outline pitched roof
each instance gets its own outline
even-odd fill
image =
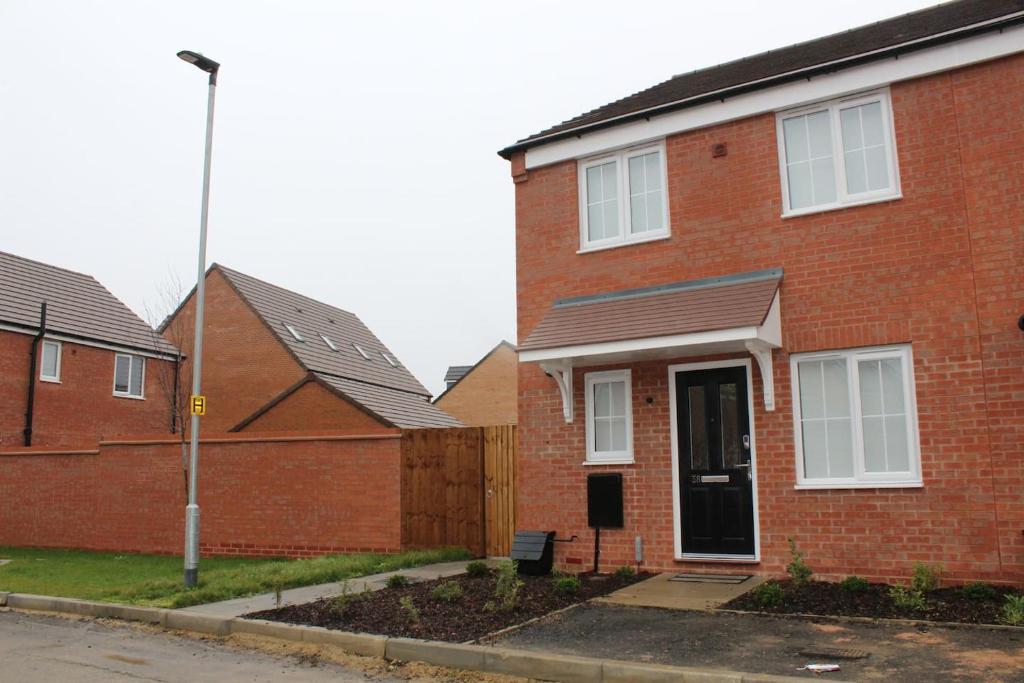
[[[306,370],[429,397],[430,393],[356,315],[215,263],[211,268],[219,270],[240,295]],[[295,328],[304,341],[296,340],[284,325],[288,324]],[[366,351],[369,359],[363,357],[353,344]],[[397,362],[393,367],[382,354],[386,354]],[[331,340],[337,350],[332,350],[324,337]]]
[[[464,365],[462,366],[449,366],[444,377],[445,383],[457,382],[475,366],[469,365]]]
[[[32,331],[38,331],[41,303],[47,302],[46,330],[88,341],[100,342],[131,349],[175,356],[179,352],[92,276],[35,261],[0,251],[0,323],[19,327]]]
[[[428,397],[323,374],[315,373],[318,379],[396,427],[403,428],[440,427],[461,427],[462,423],[430,402]]]
[[[458,370],[460,371],[442,393],[433,399],[433,403],[437,403],[440,399],[453,390],[458,383],[482,364],[496,352],[504,346],[515,352],[517,347],[506,340],[502,340],[472,366],[451,366],[448,371],[445,377],[445,381],[449,383],[449,376],[453,375],[452,370]]]
[[[1024,0],[963,0],[939,5],[831,35],[673,77],[659,84],[573,118],[522,139],[498,153],[509,159],[512,153],[543,143],[580,134],[585,131],[622,123],[808,77],[816,73],[828,72],[957,39],[983,31],[997,30],[1007,25],[1024,21]]]
[[[519,348],[523,351],[683,334],[761,325],[766,318],[782,277],[781,268],[666,285],[563,300],[556,302]]]

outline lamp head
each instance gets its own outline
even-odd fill
[[[193,51],[184,50],[177,53],[177,56],[181,59],[212,75],[217,73],[220,65],[219,63],[202,55],[203,54]]]

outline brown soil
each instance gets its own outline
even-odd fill
[[[556,591],[551,577],[520,576],[524,584],[519,592],[517,607],[509,610],[484,606],[495,602],[496,579],[493,572],[486,576],[475,578],[466,575],[417,583],[408,586],[352,595],[342,599],[323,599],[309,603],[252,613],[246,617],[351,631],[456,642],[466,642],[589,599],[604,595],[651,576],[643,574],[631,577],[580,575],[581,587],[577,593],[569,594]],[[462,596],[452,601],[441,601],[430,594],[436,586],[453,580],[461,588]],[[399,602],[406,597],[410,597],[418,614],[415,618]]]
[[[761,606],[751,591],[723,605],[722,609],[746,610],[782,614],[807,614],[885,618],[893,618],[947,622],[998,624],[1003,623],[1003,606],[1006,594],[1015,594],[1015,590],[997,587],[995,596],[987,599],[968,596],[961,588],[942,588],[925,593],[925,609],[902,608],[895,605],[890,595],[890,586],[883,584],[871,584],[859,591],[844,590],[838,583],[812,581],[800,587],[788,580],[776,582],[783,588],[784,596],[781,604],[773,606]]]

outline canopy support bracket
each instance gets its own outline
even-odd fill
[[[746,340],[745,345],[748,350],[756,359],[761,373],[763,388],[763,397],[765,410],[770,412],[775,410],[774,382],[773,377],[772,347],[763,341],[757,340]]]
[[[561,396],[563,411],[563,416],[566,423],[573,423],[573,417],[572,362],[565,360],[540,363],[541,369],[555,380]]]

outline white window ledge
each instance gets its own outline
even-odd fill
[[[844,483],[798,484],[793,486],[794,490],[822,490],[837,489],[841,490],[856,489],[875,489],[884,488],[888,489],[905,488],[911,489],[916,488],[924,488],[923,481],[904,481],[902,482],[870,482]]]
[[[40,382],[56,384],[61,384],[61,381],[59,379],[55,379],[40,377],[39,380]]]
[[[129,394],[115,393],[112,395],[116,398],[121,398],[135,400],[145,400],[145,396],[137,396]]]
[[[579,249],[576,254],[584,254],[602,251],[658,241],[670,239],[671,233],[659,233],[655,235],[624,241],[619,241],[614,243],[583,248]]]
[[[863,206],[893,201],[901,200],[903,197],[902,192],[897,194],[871,198],[839,204],[832,204],[821,206],[813,206],[791,211],[785,211],[779,216],[783,219],[799,217],[813,214],[830,212],[859,206]]]
[[[729,555],[707,554],[692,553],[674,557],[676,562],[713,562],[743,564],[755,564],[760,563],[760,558],[756,555]]]
[[[586,461],[582,462],[582,466],[598,466],[611,465],[615,466],[632,465],[636,464],[634,459],[624,459],[622,460],[592,461]]]

